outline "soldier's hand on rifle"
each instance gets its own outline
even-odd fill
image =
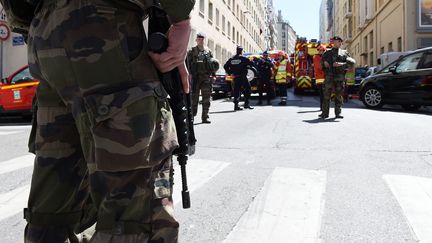
[[[164,73],[168,72],[172,70],[177,67],[182,80],[183,90],[185,93],[189,93],[189,74],[185,63],[187,52],[187,47],[191,30],[190,21],[191,20],[187,19],[173,24],[170,28],[167,35],[168,39],[168,46],[167,51],[159,54],[152,52],[148,52],[158,70]]]

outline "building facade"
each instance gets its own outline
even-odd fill
[[[272,50],[277,48],[278,46],[278,35],[277,22],[277,18],[274,7],[273,2],[273,0],[267,0],[266,7],[266,20],[265,29],[266,49],[268,50]]]
[[[282,50],[290,54],[294,52],[297,37],[296,33],[290,24],[287,20],[284,20],[282,15],[281,10],[278,11],[277,26],[278,39],[277,42],[277,48],[278,50]]]
[[[207,36],[206,41],[208,46],[218,60],[223,63],[236,52],[236,45],[241,45],[245,52],[259,52],[265,49],[266,42],[264,33],[266,20],[266,0],[197,0],[194,8],[191,14],[192,18],[191,21],[192,29],[189,47],[197,45],[195,41],[197,32],[204,32]]]
[[[335,35],[334,28],[334,0],[322,0],[320,7],[320,28],[319,32],[320,34],[319,38],[322,43],[328,43],[331,37]]]
[[[0,77],[3,78],[7,77],[18,69],[27,64],[27,46],[24,41],[22,35],[11,32],[7,22],[6,16],[1,5],[0,6],[0,24],[4,24],[2,31],[2,40],[0,40]]]
[[[402,52],[419,49],[425,47],[432,46],[432,0],[335,0],[335,33],[345,38],[345,45],[360,66],[364,65],[373,66],[377,65],[377,60],[380,55],[384,53],[393,51]]]

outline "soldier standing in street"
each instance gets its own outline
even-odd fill
[[[262,105],[262,103],[264,87],[266,87],[266,93],[267,105],[271,105],[271,93],[270,93],[272,88],[271,81],[272,72],[274,67],[274,65],[272,61],[268,56],[268,52],[264,50],[263,54],[263,58],[257,60],[257,64],[256,65],[258,68],[260,79],[258,87],[259,99],[258,105]]]
[[[36,153],[28,206],[23,213],[28,223],[25,230],[25,243],[49,243],[78,242],[77,234],[96,223],[91,243],[108,243],[177,242],[179,225],[173,214],[172,187],[173,179],[172,152],[178,145],[175,126],[167,99],[167,94],[159,79],[157,71],[166,72],[178,68],[183,82],[184,92],[188,93],[188,74],[185,64],[188,42],[191,30],[189,16],[195,0],[159,0],[173,23],[168,33],[168,50],[160,54],[148,52],[147,40],[142,22],[150,5],[147,0],[125,1],[78,0],[44,0],[40,2],[29,30],[28,41],[29,64],[32,75],[40,81],[37,93],[38,107],[36,117],[33,122],[30,151]]]
[[[212,123],[209,119],[209,111],[211,99],[212,89],[212,80],[215,79],[215,72],[218,70],[212,70],[212,65],[211,61],[213,57],[211,50],[210,51],[208,47],[204,46],[205,34],[201,32],[199,32],[196,37],[197,45],[188,52],[187,59],[189,70],[192,76],[192,94],[193,112],[195,117],[197,113],[200,91],[202,96],[202,123]]]
[[[243,87],[245,100],[244,107],[246,109],[254,109],[249,104],[249,100],[251,93],[251,86],[247,78],[248,67],[252,67],[254,65],[252,61],[242,55],[244,49],[240,46],[237,46],[236,51],[236,55],[232,57],[225,63],[224,68],[228,75],[234,75],[234,111],[241,110],[243,109],[238,106],[241,91],[241,87]]]
[[[322,59],[323,65],[325,69],[324,94],[324,97],[322,105],[322,113],[318,116],[323,119],[328,118],[329,114],[329,108],[332,89],[335,93],[335,114],[336,118],[344,118],[341,114],[342,111],[345,76],[346,71],[349,65],[355,65],[355,60],[349,56],[349,53],[345,50],[340,48],[343,42],[342,37],[336,36],[332,38],[333,44],[332,49],[328,51],[323,54]]]

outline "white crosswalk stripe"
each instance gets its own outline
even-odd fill
[[[198,189],[204,185],[227,167],[229,163],[217,161],[205,160],[196,160],[192,159],[188,161],[187,169],[189,189],[190,193]],[[26,205],[30,189],[30,185],[26,185],[0,195],[0,221],[21,212]],[[4,162],[0,163],[0,174],[8,173],[21,168],[29,167],[33,165],[34,155],[26,155]],[[181,202],[181,180],[180,167],[175,165],[175,178],[176,186],[173,195],[174,203],[178,203]]]
[[[28,167],[33,166],[35,156],[33,154],[29,154],[29,155],[22,156],[3,162],[0,163],[0,175],[14,171],[20,169]]]
[[[23,208],[26,207],[28,197],[30,190],[30,186],[26,185],[13,190],[6,193],[0,194],[0,221],[5,219],[18,213],[23,211]]]
[[[400,205],[415,235],[420,242],[432,242],[432,179],[419,177],[400,175],[384,175],[383,177]]]
[[[209,181],[229,165],[229,163],[218,161],[192,159],[188,161],[187,168],[187,177],[190,194],[191,193],[201,187]],[[175,170],[174,181],[176,185],[174,189],[173,196],[174,204],[181,202],[181,178],[180,167],[176,165]]]
[[[233,230],[228,236],[224,243],[239,242],[257,243],[260,242],[287,242],[287,238],[291,242],[317,242],[320,229],[320,223],[324,201],[323,197],[326,181],[326,172],[297,169],[282,168],[278,167],[273,172],[270,178],[267,179],[263,188],[251,204],[248,210],[241,218]]]

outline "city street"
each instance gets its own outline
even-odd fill
[[[359,100],[348,100],[343,109],[344,119],[334,119],[334,110],[330,110],[330,119],[319,120],[319,97],[312,95],[295,96],[290,89],[287,106],[278,106],[279,99],[274,99],[271,106],[255,106],[254,110],[233,111],[232,100],[222,98],[211,102],[210,115],[211,124],[201,124],[201,113],[197,116],[195,129],[197,140],[196,154],[190,158],[188,166],[188,177],[192,208],[182,209],[178,165],[176,172],[174,200],[176,204],[176,212],[181,226],[180,243],[230,243],[245,242],[249,243],[278,242],[290,243],[319,242],[337,243],[342,242],[432,242],[432,146],[429,140],[432,136],[432,109],[423,108],[416,112],[405,112],[398,106],[386,106],[381,110],[367,110]],[[30,123],[15,119],[2,119],[0,123],[0,145],[3,151],[0,155],[0,243],[22,243],[25,222],[22,216],[29,190],[34,156],[27,153],[27,140],[30,130]],[[255,105],[257,100],[255,95],[251,103]]]

